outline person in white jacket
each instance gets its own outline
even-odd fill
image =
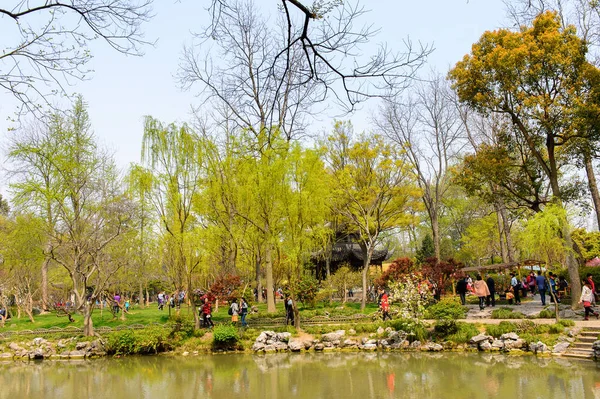
[[[579,303],[583,303],[585,312],[584,320],[589,320],[589,315],[592,314],[598,319],[600,315],[598,312],[594,312],[592,308],[592,304],[594,299],[594,295],[592,290],[591,283],[585,279]]]

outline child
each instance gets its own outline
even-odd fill
[[[513,304],[514,296],[513,292],[513,288],[512,285],[506,293],[506,298],[508,302],[509,305],[511,305]]]

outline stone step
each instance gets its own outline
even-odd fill
[[[593,351],[588,349],[574,348],[568,348],[566,352],[564,353],[576,354],[580,354],[584,355],[593,356]]]
[[[578,336],[577,338],[577,342],[581,342],[592,343],[599,339],[596,338],[598,337],[590,337],[582,336]]]
[[[567,352],[562,354],[563,357],[577,358],[582,359],[590,359],[593,357],[592,353],[581,353],[571,352]]]
[[[568,348],[576,348],[588,350],[592,351],[593,350],[592,345],[591,343],[577,342],[573,344]]]
[[[599,332],[591,332],[583,331],[579,333],[579,336],[585,337],[589,337],[596,338],[600,335]]]
[[[597,327],[587,326],[583,328],[582,332],[587,332],[596,331],[600,333],[600,327]]]

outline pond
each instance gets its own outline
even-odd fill
[[[0,364],[0,398],[14,399],[21,398],[109,398],[113,399],[128,398],[259,398],[263,399],[290,398],[420,398],[459,398],[463,399],[508,398],[600,398],[600,367],[589,361],[570,361],[555,358],[515,357],[501,355],[449,353],[442,354],[410,353],[311,353],[307,354],[241,355],[237,354],[209,355],[190,357],[135,357],[86,361],[4,363]]]

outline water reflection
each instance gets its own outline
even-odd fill
[[[282,354],[261,356],[243,355],[212,355],[196,357],[142,357],[74,362],[6,363],[0,365],[0,399],[33,398],[162,398],[166,397],[189,398],[328,398],[465,398],[511,398],[520,397],[552,399],[557,398],[600,398],[600,380],[599,367],[594,363],[530,357],[510,357],[502,355],[475,354],[363,353],[324,353],[320,354]]]

